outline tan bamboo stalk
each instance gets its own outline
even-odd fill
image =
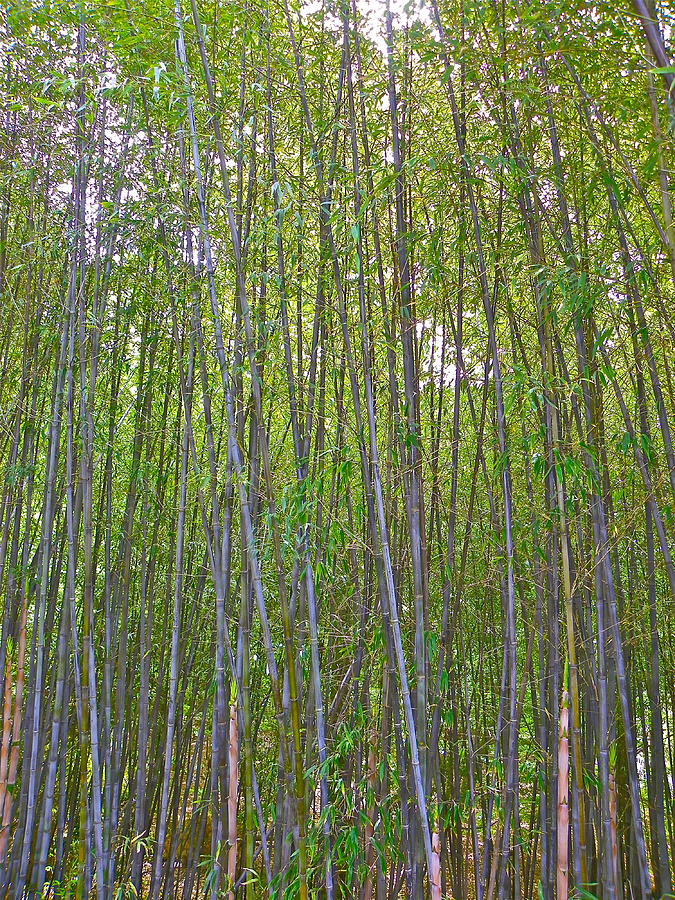
[[[374,734],[371,739],[368,755],[368,765],[367,778],[369,801],[367,817],[365,828],[366,859],[367,873],[364,887],[363,900],[372,900],[373,892],[373,880],[374,846],[373,842],[376,811],[375,802],[377,783],[377,767],[375,741],[378,736]]]
[[[441,900],[442,896],[441,885],[440,844],[440,839],[438,831],[434,831],[432,835],[432,868],[429,876],[430,886],[431,900]]]
[[[5,798],[2,810],[2,825],[0,831],[0,862],[4,860],[7,852],[9,837],[9,827],[11,822],[13,790],[17,782],[22,716],[23,697],[25,678],[25,662],[27,611],[27,598],[24,590],[19,633],[17,664],[16,687],[14,706],[14,713],[12,727],[12,744],[11,748]]]
[[[563,689],[560,711],[560,716],[558,750],[558,787],[557,810],[557,900],[567,900],[569,893],[569,771],[570,767],[569,728],[569,695],[566,685]]]
[[[573,772],[575,787],[576,813],[578,825],[578,836],[575,830],[575,839],[580,845],[576,848],[582,883],[587,883],[586,823],[584,791],[580,695],[578,677],[578,664],[573,605],[574,604],[569,537],[569,526],[567,518],[565,490],[563,479],[562,451],[558,410],[558,399],[554,392],[549,405],[549,418],[552,447],[556,456],[558,465],[552,474],[555,487],[557,508],[560,524],[560,543],[562,554],[562,575],[567,644],[569,680],[569,692],[565,689],[568,705],[571,698],[572,722],[572,749],[574,760]],[[548,310],[544,309],[542,316],[545,350],[545,363],[548,377],[552,379],[554,374],[552,345]],[[569,706],[566,713],[569,722]]]
[[[620,884],[619,858],[618,839],[618,810],[616,780],[615,771],[610,768],[608,789],[609,795],[609,806],[611,837],[611,864],[614,874],[615,883]]]
[[[11,708],[12,692],[12,666],[11,653],[7,653],[4,691],[3,716],[2,744],[0,750],[0,823],[3,819],[4,807],[7,796],[8,773],[12,725],[12,712]],[[0,829],[0,865],[5,862],[6,851],[5,828]]]
[[[227,866],[228,900],[235,900],[234,886],[236,877],[237,847],[237,809],[239,770],[239,742],[237,706],[236,702],[231,704],[230,711],[229,734],[229,786],[227,803],[228,815],[228,847]]]

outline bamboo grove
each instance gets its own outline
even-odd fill
[[[3,7],[0,34],[2,149],[0,162],[0,897],[194,898],[535,900],[673,897],[675,830],[675,235],[672,212],[675,6],[541,0],[429,0],[422,6],[350,0],[23,0]]]

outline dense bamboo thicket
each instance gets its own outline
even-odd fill
[[[3,7],[0,31],[2,147],[0,176],[0,897],[191,898],[545,900],[672,897],[675,836],[675,235],[673,220],[675,69],[669,43],[675,15],[671,1],[435,0],[393,8],[388,0],[21,0]]]

